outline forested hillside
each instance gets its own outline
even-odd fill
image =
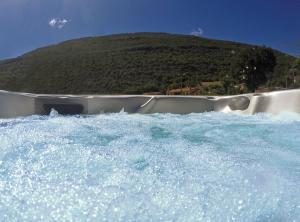
[[[253,46],[239,43],[207,39],[198,37],[160,33],[138,33],[136,34],[124,34],[100,37],[93,37],[67,41],[60,44],[38,49],[17,58],[0,62],[0,89],[28,92],[43,93],[104,94],[139,94],[149,92],[166,92],[167,90],[186,86],[196,86],[203,82],[221,80],[230,73],[231,63],[241,50]],[[274,50],[277,63],[273,75],[268,80],[268,85],[275,86],[285,86],[286,74],[296,58]]]

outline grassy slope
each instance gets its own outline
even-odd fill
[[[195,85],[202,81],[218,80],[228,73],[232,58],[243,48],[252,46],[239,43],[206,39],[197,37],[159,33],[138,33],[136,34],[127,34],[99,37],[86,38],[64,42],[60,44],[35,50],[15,59],[0,62],[0,89],[41,93],[72,93],[76,94],[93,93],[105,94],[112,93],[141,93],[179,87],[182,81],[190,85]],[[276,51],[278,61],[273,80],[277,85],[284,84],[283,74],[294,58],[285,54]],[[183,77],[182,73],[186,73],[186,77]]]

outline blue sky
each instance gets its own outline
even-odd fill
[[[0,0],[0,59],[14,57],[39,47],[57,43],[66,40],[86,36],[106,35],[115,33],[142,32],[163,32],[200,35],[209,38],[229,40],[268,46],[295,55],[300,55],[300,0]]]

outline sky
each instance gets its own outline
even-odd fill
[[[292,55],[300,55],[300,0],[0,0],[0,59],[5,59],[15,57],[31,50],[51,44],[55,44],[66,40],[89,36],[96,36],[120,33],[145,32],[161,32],[196,35],[201,37],[234,41],[267,46],[274,48]]]

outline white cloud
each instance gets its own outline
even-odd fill
[[[48,24],[49,24],[50,27],[54,28],[61,29],[71,21],[67,19],[54,18],[50,20]]]
[[[204,30],[202,28],[198,28],[194,30],[190,33],[190,34],[194,36],[198,36],[198,37],[203,35],[204,34]]]

